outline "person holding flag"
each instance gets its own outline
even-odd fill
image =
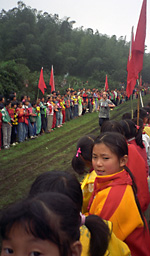
[[[109,120],[109,116],[110,108],[114,108],[115,106],[115,105],[112,101],[107,98],[107,92],[104,91],[102,95],[102,97],[99,101],[98,107],[99,113],[99,126],[101,127],[104,121],[105,121]]]

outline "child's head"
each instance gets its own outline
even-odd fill
[[[38,176],[35,180],[31,186],[29,193],[29,197],[33,197],[40,193],[49,192],[57,192],[62,193],[70,197],[75,204],[76,204],[79,211],[80,212],[81,210],[83,201],[81,187],[79,182],[75,176],[75,175],[72,174],[68,172],[60,171],[47,171]]]
[[[72,161],[72,166],[75,171],[79,174],[83,174],[83,173],[92,169],[92,150],[95,137],[96,136],[90,135],[86,135],[82,137],[81,137],[78,142],[77,145],[77,149],[76,153],[73,158]]]
[[[83,198],[80,184],[76,177],[72,174],[68,172],[60,171],[50,171],[52,172],[47,172],[43,173],[36,178],[32,185],[29,193],[29,197],[36,197],[39,193],[48,192],[57,192],[64,195],[69,197],[74,203],[79,214],[81,211]],[[109,239],[109,231],[108,227],[100,217],[91,215],[85,218],[84,219],[84,223],[82,223],[83,226],[83,224],[87,227],[91,234],[91,237],[89,249],[89,256],[93,256],[95,255],[100,256],[104,255],[105,252],[107,248]],[[65,218],[68,218],[67,214]],[[71,204],[70,207],[72,207]]]
[[[124,120],[121,120],[120,123],[124,131],[124,134],[127,140],[134,138],[135,138],[136,144],[142,148],[144,148],[142,140],[142,129],[139,129],[141,128],[137,126],[132,120],[128,119]]]
[[[11,108],[16,109],[17,107],[17,103],[16,102],[12,102],[11,104]]]
[[[36,108],[37,105],[36,102],[32,102],[32,107],[35,108]]]
[[[122,115],[122,120],[127,119],[131,119],[131,113],[127,112]]]
[[[21,100],[18,104],[18,107],[21,108],[22,108],[22,104]]]
[[[113,174],[122,170],[126,164],[128,159],[128,147],[124,136],[118,133],[112,132],[107,132],[105,133],[101,133],[101,135],[95,139],[93,148],[92,157],[92,161],[93,167],[97,174],[101,176]]]
[[[11,104],[10,100],[6,100],[5,105],[5,107],[9,109],[10,107],[11,109]]]
[[[79,230],[81,219],[80,214],[72,200],[67,196],[56,193],[44,193],[46,194],[41,194],[36,197],[23,200],[22,201],[11,206],[2,213],[0,219],[0,235],[2,239],[2,256],[6,255],[8,253],[12,253],[15,255],[34,255],[57,256],[69,256],[71,255],[80,256],[81,252],[81,244],[79,240],[80,234]]]
[[[124,131],[122,127],[118,121],[113,120],[109,120],[104,122],[103,123],[101,127],[101,133],[106,132],[118,132],[124,135]]]
[[[146,124],[148,121],[149,113],[144,109],[140,109],[139,112],[139,118],[141,118],[142,119],[144,124]],[[135,110],[134,114],[134,118],[136,118],[138,113],[137,114],[137,110]]]

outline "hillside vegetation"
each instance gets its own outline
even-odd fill
[[[0,15],[0,93],[7,97],[12,91],[16,91],[19,97],[24,94],[28,94],[32,98],[36,98],[37,94],[37,88],[41,67],[44,67],[44,78],[48,88],[46,93],[50,92],[49,82],[51,65],[54,66],[56,89],[63,91],[70,86],[76,89],[83,87],[82,85],[88,81],[89,88],[103,88],[106,74],[108,75],[109,89],[122,88],[118,85],[122,83],[126,84],[127,74],[127,64],[129,49],[129,42],[126,41],[126,38],[121,36],[118,38],[114,35],[110,37],[98,30],[94,32],[92,28],[83,29],[83,27],[78,28],[74,28],[75,21],[68,17],[63,20],[59,18],[59,14],[50,14],[46,12],[37,10],[25,5],[22,1],[18,1],[18,6],[13,8],[9,11],[1,10]],[[150,79],[150,53],[145,53],[144,58],[144,63],[142,75],[143,83],[149,83]]]

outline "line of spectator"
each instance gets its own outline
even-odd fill
[[[40,135],[44,133],[49,133],[53,131],[57,128],[62,127],[65,122],[83,115],[88,112],[90,113],[98,110],[98,106],[99,102],[102,97],[103,90],[100,91],[96,89],[87,89],[83,88],[76,91],[70,88],[65,91],[64,95],[61,95],[59,91],[54,91],[51,95],[47,95],[46,99],[43,97],[36,100],[32,102],[29,96],[22,96],[20,101],[17,100],[16,93],[12,93],[7,100],[2,96],[0,94],[0,148],[9,149],[11,145],[15,146],[17,144],[26,141],[24,140],[35,139]],[[116,105],[123,103],[127,100],[125,91],[123,89],[119,92],[116,88],[115,90],[108,91],[108,98]]]

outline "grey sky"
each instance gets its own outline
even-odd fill
[[[79,27],[83,26],[83,29],[90,28],[94,30],[98,29],[100,33],[105,34],[109,36],[116,35],[118,39],[121,36],[126,36],[126,40],[130,42],[131,28],[133,25],[135,34],[138,21],[143,0],[81,0],[44,0],[40,1],[36,0],[24,0],[23,2],[28,6],[35,9],[45,11],[51,14],[58,14],[60,19],[62,19],[65,17],[70,17],[70,21],[75,19],[76,23],[73,27]],[[147,25],[146,44],[149,53],[150,51],[150,0],[147,0]],[[0,0],[0,10],[5,9],[6,11],[13,8],[17,6],[18,1],[12,0]]]

